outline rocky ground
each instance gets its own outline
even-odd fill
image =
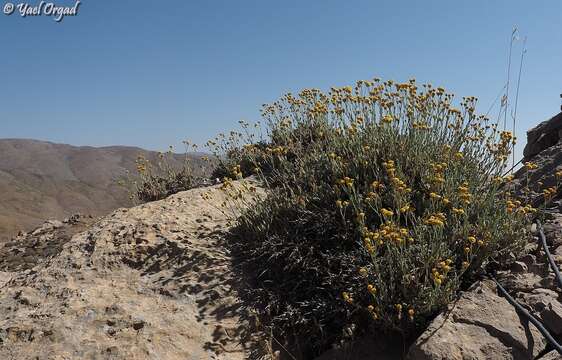
[[[227,227],[227,218],[212,204],[221,204],[224,195],[216,188],[196,189],[172,196],[165,200],[129,209],[121,209],[100,220],[75,218],[62,223],[50,222],[29,234],[24,234],[6,244],[0,252],[0,359],[244,359],[249,345],[240,339],[241,328],[246,325],[237,318],[240,304],[236,294],[237,281],[231,277],[229,255],[221,243],[221,236]],[[210,200],[202,200],[202,192],[209,192]]]

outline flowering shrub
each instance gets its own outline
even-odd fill
[[[510,180],[501,177],[514,140],[511,133],[500,130],[485,117],[475,114],[475,97],[463,98],[458,109],[452,106],[453,95],[430,85],[418,86],[414,80],[404,83],[375,81],[358,81],[355,87],[332,88],[327,94],[315,89],[304,90],[296,96],[289,94],[261,111],[267,122],[268,144],[256,146],[236,140],[236,158],[225,161],[224,189],[235,178],[250,175],[241,169],[240,162],[248,164],[267,189],[267,195],[242,213],[233,232],[234,253],[253,277],[247,294],[262,323],[270,326],[274,334],[291,342],[305,342],[313,354],[354,332],[371,328],[409,333],[421,327],[453,298],[462,284],[491,259],[502,259],[504,255],[518,252],[523,248],[526,220],[535,209],[513,198],[503,183]]]
[[[121,185],[126,186],[129,190],[129,198],[136,203],[141,203],[159,200],[163,199],[173,194],[193,188],[195,185],[196,181],[187,151],[183,161],[179,162],[174,156],[170,147],[170,151],[158,154],[158,158],[155,164],[145,157],[141,155],[136,159],[136,176],[127,175],[126,179],[120,181]],[[202,166],[202,173],[204,171]]]

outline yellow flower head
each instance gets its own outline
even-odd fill
[[[394,212],[388,209],[384,208],[383,207],[380,211],[384,218],[385,217],[392,217],[394,214]]]
[[[385,123],[391,123],[393,120],[393,116],[389,114],[388,114],[384,116],[383,115],[382,121]]]
[[[359,274],[364,277],[366,277],[368,273],[367,269],[365,267],[361,267],[359,270]]]

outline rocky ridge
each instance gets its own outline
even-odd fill
[[[244,323],[239,320],[239,302],[236,290],[239,285],[232,275],[229,254],[221,244],[223,232],[228,228],[227,218],[218,208],[225,195],[216,187],[195,189],[174,195],[164,200],[143,205],[130,209],[121,209],[100,220],[77,218],[63,222],[49,222],[29,234],[23,234],[0,249],[0,253],[14,255],[0,257],[0,359],[244,359],[250,345],[242,340],[240,334]],[[53,251],[39,256],[31,250],[51,247]],[[17,262],[15,258],[21,254],[29,254],[19,258],[28,259]],[[202,198],[202,193],[207,193],[207,201]]]

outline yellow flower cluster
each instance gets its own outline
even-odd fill
[[[431,167],[433,171],[433,175],[429,178],[432,183],[437,185],[442,184],[445,182],[444,173],[447,167],[447,163],[443,162],[441,163],[431,163]]]
[[[376,309],[373,305],[369,305],[368,304],[367,309],[375,321],[376,320],[378,319],[378,314]]]
[[[413,128],[416,129],[424,130],[428,130],[432,127],[426,122],[413,122],[412,125]]]
[[[388,114],[382,117],[382,121],[383,123],[387,123],[387,124],[392,122],[394,119],[392,115]]]
[[[394,243],[399,245],[404,243],[406,241],[413,242],[414,240],[407,228],[401,227],[389,221],[381,225],[377,231],[370,231],[366,226],[363,230],[363,239],[366,250],[371,254],[375,252],[374,244],[379,246],[384,244],[385,242]]]
[[[380,212],[383,217],[388,218],[392,217],[394,214],[395,213],[391,210],[385,208],[381,208]]]
[[[360,269],[359,267],[359,274],[363,277],[367,277],[368,273],[367,269],[365,267],[361,267]]]
[[[536,163],[531,162],[527,162],[523,165],[525,165],[526,169],[530,171],[535,170],[539,167],[538,166]]]
[[[432,191],[429,195],[430,199],[435,200],[441,200],[442,198],[442,196],[437,194],[433,192]]]
[[[222,181],[222,183],[220,187],[221,190],[225,190],[233,187],[233,181],[232,179],[228,177],[224,177]]]
[[[424,220],[424,224],[428,225],[441,227],[444,226],[446,220],[446,216],[443,212],[438,212],[438,213],[431,215],[426,219]]]
[[[496,160],[502,162],[507,160],[510,150],[511,145],[516,143],[516,139],[510,131],[502,131],[500,134],[500,141],[496,144],[492,144],[488,143],[487,146],[490,152],[495,156]]]
[[[281,146],[278,146],[274,147],[267,147],[266,150],[269,153],[280,156],[281,155],[286,155],[288,152],[288,148]]]
[[[510,213],[517,212],[524,215],[524,214],[531,213],[535,213],[537,210],[529,204],[525,205],[526,206],[521,206],[521,201],[508,199],[506,202],[506,211]]]
[[[380,191],[384,189],[384,184],[378,181],[373,181],[371,184],[371,189],[372,187],[373,191]]]
[[[342,297],[344,301],[350,304],[354,303],[353,302],[353,299],[349,293],[347,292],[342,292]]]
[[[457,188],[459,197],[464,203],[465,204],[470,204],[470,202],[472,195],[469,193],[468,184],[469,183],[465,182],[460,186]]]
[[[395,168],[395,164],[393,160],[389,160],[385,162],[383,162],[383,166],[386,170],[390,178],[395,176],[396,169]]]
[[[345,200],[346,201],[338,200],[336,202],[336,206],[341,209],[342,208],[347,207],[349,205],[349,201]]]
[[[403,180],[396,176],[396,171],[395,164],[393,160],[389,160],[385,162],[383,162],[383,166],[385,169],[389,177],[392,184],[397,191],[403,193],[408,193],[412,191],[406,184]]]
[[[476,238],[475,236],[468,236],[467,239],[470,245],[478,244],[476,245],[480,246],[484,246],[484,241]]]
[[[557,192],[557,188],[555,187],[550,187],[543,190],[543,194],[545,201],[547,201],[551,199]]]
[[[400,213],[404,213],[411,212],[415,211],[415,208],[410,204],[406,204],[399,209]]]
[[[432,268],[432,278],[435,284],[439,286],[446,279],[447,275],[451,270],[452,259],[447,259],[439,262],[436,267]]]
[[[241,170],[241,166],[240,165],[236,165],[231,168],[231,171],[235,178],[240,179],[243,177],[242,174]]]
[[[461,208],[452,208],[452,212],[456,215],[465,215],[465,210]]]
[[[338,184],[344,186],[346,186],[350,188],[353,187],[354,181],[355,180],[347,176],[343,178],[338,180]]]
[[[359,212],[356,217],[356,219],[357,223],[358,223],[362,224],[365,220],[365,213],[363,212]]]

